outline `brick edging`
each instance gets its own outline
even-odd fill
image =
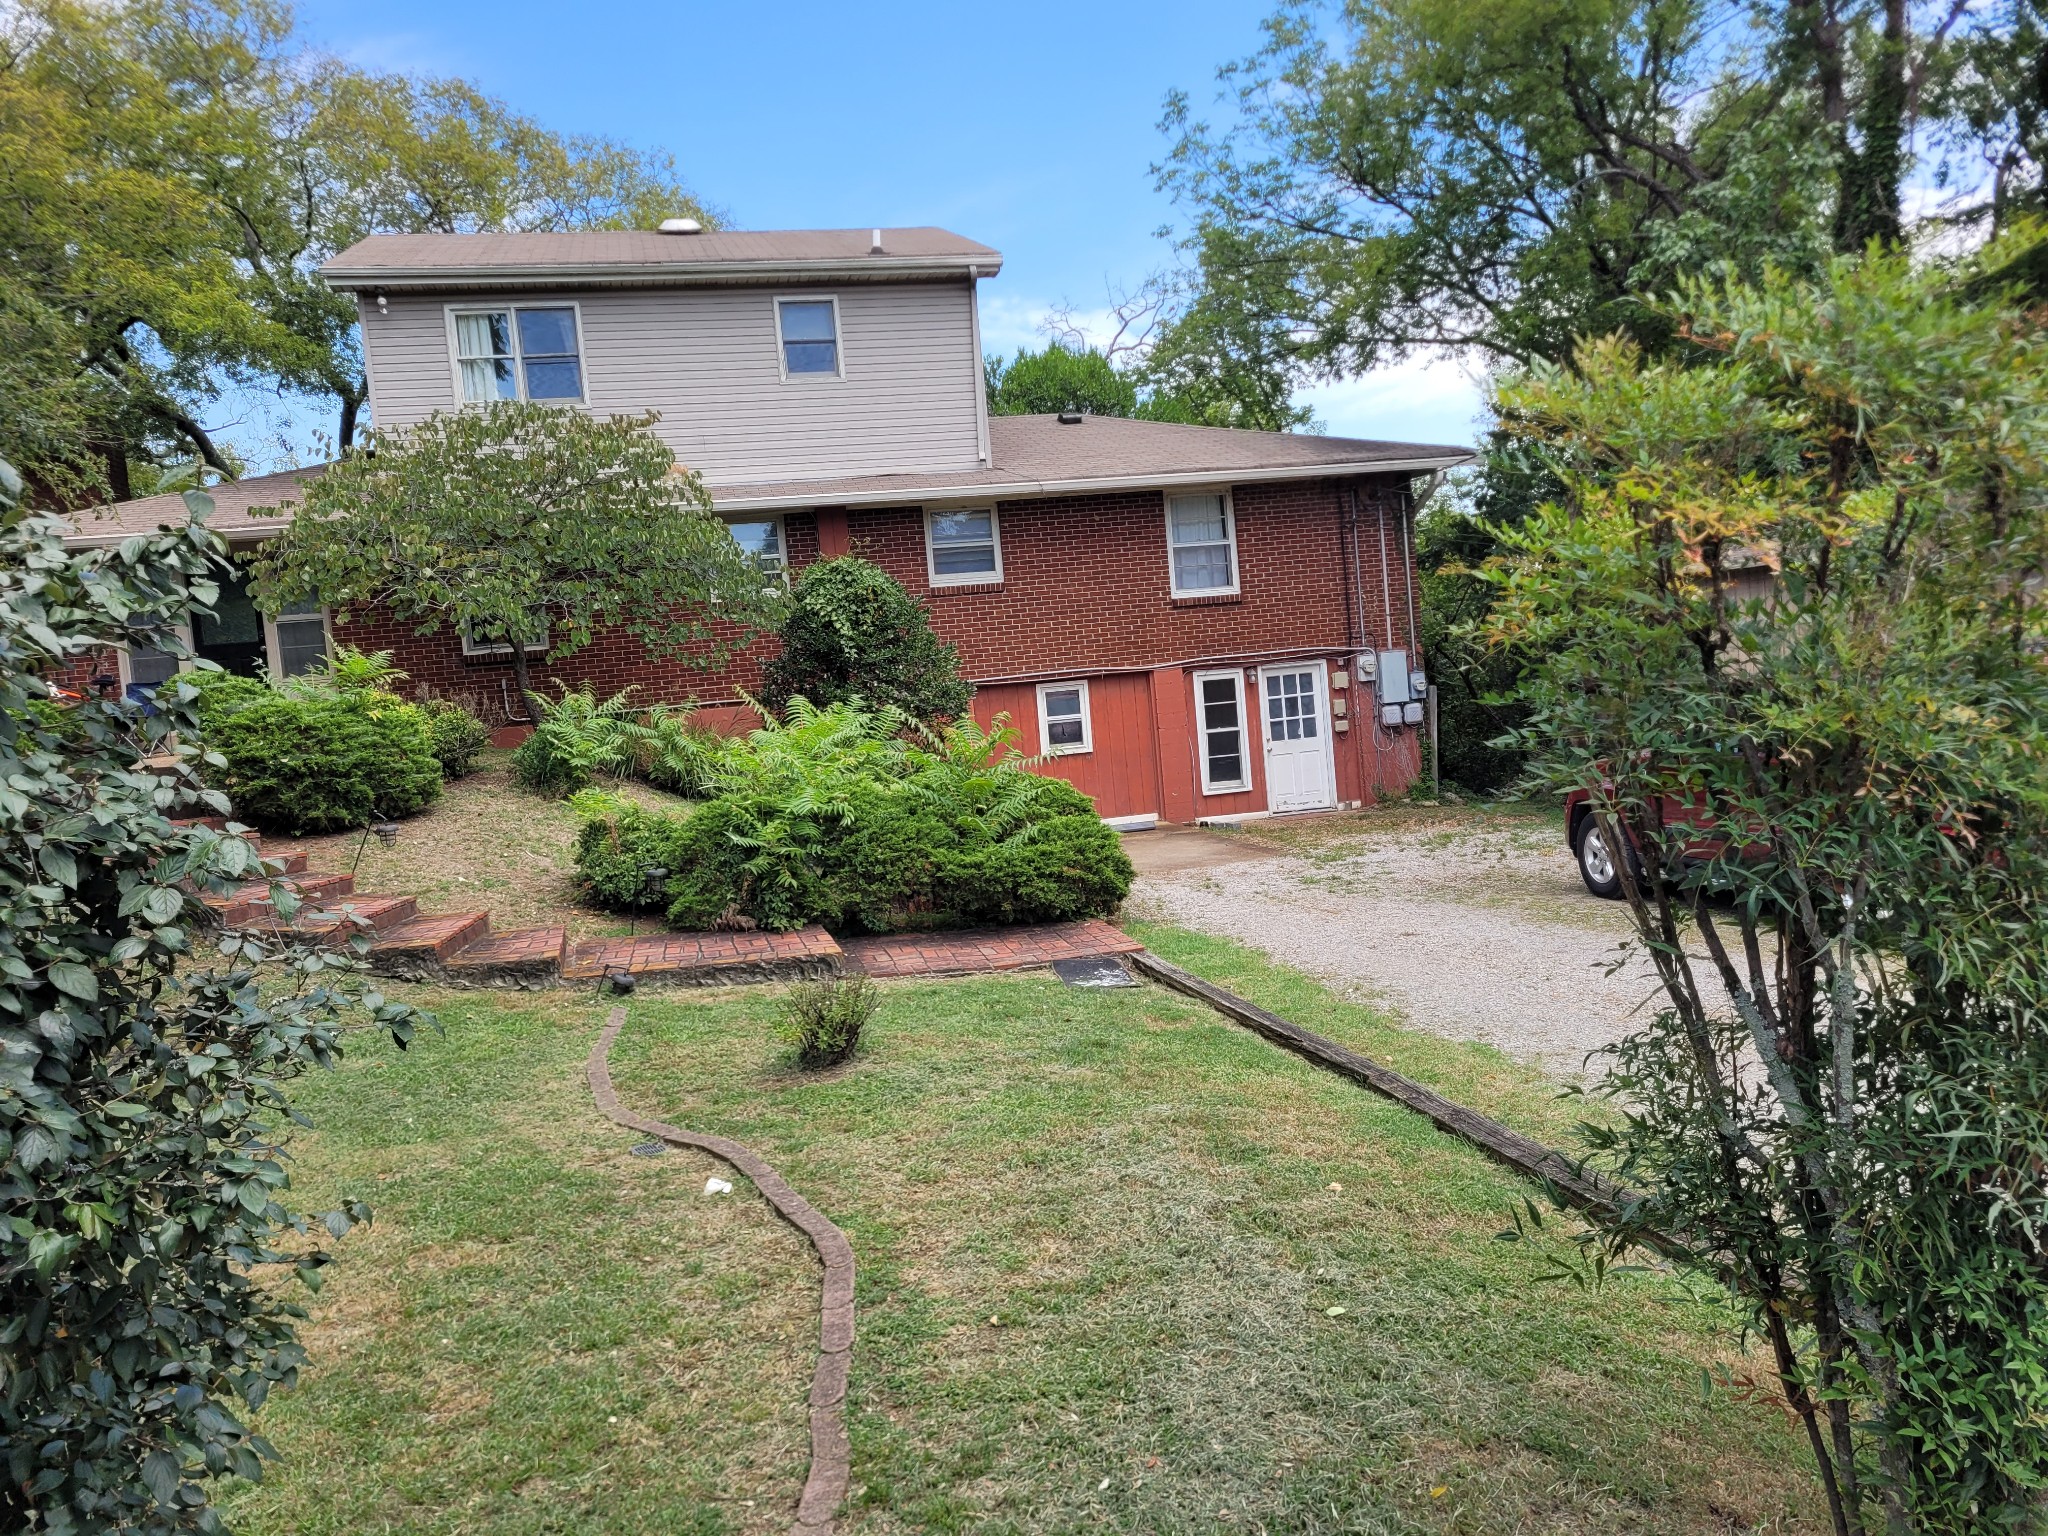
[[[809,1399],[811,1459],[790,1536],[827,1536],[834,1528],[834,1513],[847,1494],[850,1478],[850,1448],[843,1413],[854,1333],[854,1258],[850,1240],[751,1149],[726,1137],[691,1132],[632,1113],[621,1105],[613,1088],[608,1067],[609,1053],[626,1020],[625,1007],[614,1007],[587,1061],[587,1078],[597,1106],[610,1120],[668,1143],[710,1152],[746,1176],[777,1213],[805,1235],[823,1263],[819,1352]]]

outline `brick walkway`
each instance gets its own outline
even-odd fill
[[[894,935],[846,940],[844,947],[849,965],[876,977],[964,974],[1047,966],[1062,959],[1137,952],[1144,946],[1105,921],[1087,921],[1021,927]]]
[[[594,980],[613,971],[625,971],[640,979],[711,985],[754,980],[782,980],[835,974],[840,968],[842,949],[823,928],[814,925],[791,933],[747,932],[672,932],[639,937],[588,941],[571,946],[560,970],[565,981]]]

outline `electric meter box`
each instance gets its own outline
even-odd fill
[[[1377,655],[1378,689],[1380,702],[1384,705],[1401,705],[1411,701],[1409,658],[1406,649],[1381,650]]]

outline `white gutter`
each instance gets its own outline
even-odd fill
[[[781,281],[856,281],[876,278],[969,277],[978,272],[991,276],[1000,270],[1001,258],[991,253],[990,258],[865,256],[827,261],[689,261],[630,263],[537,263],[426,268],[350,266],[338,271],[321,270],[319,277],[332,290],[391,289],[462,290],[491,285],[533,286],[701,282],[754,283]]]
[[[980,275],[978,267],[970,265],[968,291],[972,342],[977,426],[977,445],[979,462],[985,467],[991,465],[991,450],[989,436],[985,366],[982,351],[982,339],[978,308],[978,283]]]

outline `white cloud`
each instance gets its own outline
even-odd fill
[[[1484,422],[1485,375],[1447,351],[1416,355],[1403,362],[1375,370],[1360,377],[1314,386],[1296,394],[1297,403],[1311,405],[1328,433],[1339,436],[1432,443],[1473,444]]]

